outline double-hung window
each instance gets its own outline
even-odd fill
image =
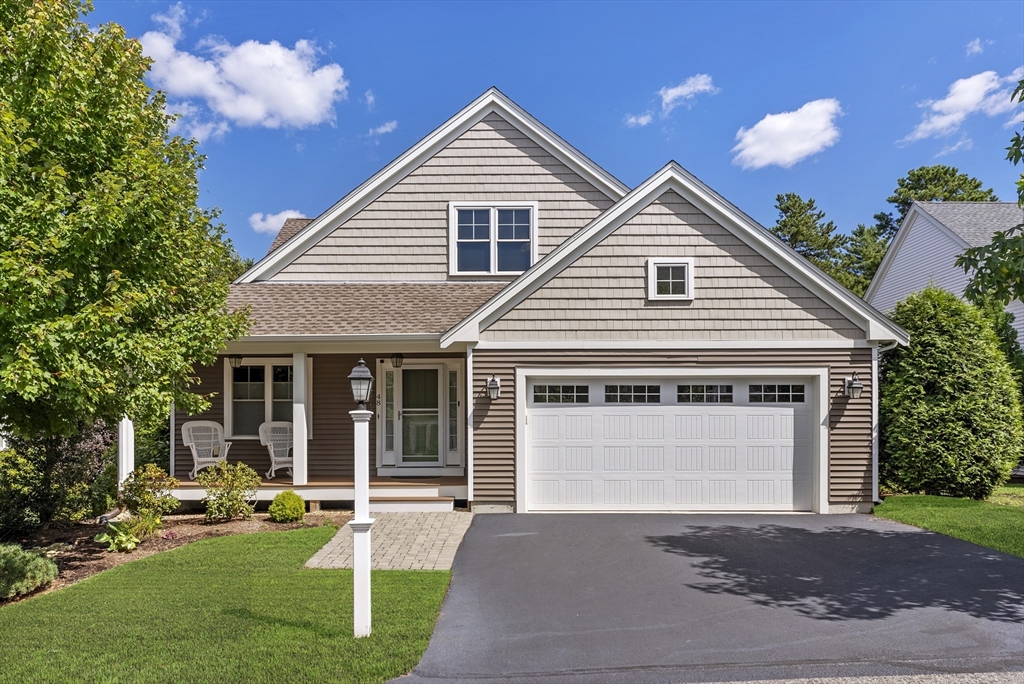
[[[537,207],[536,203],[487,204],[488,203],[451,203],[449,214],[449,269],[451,275],[518,274],[530,268],[536,259],[536,241]]]
[[[265,359],[246,359],[236,369],[225,362],[225,427],[229,438],[258,438],[260,424],[269,421],[293,421],[294,372],[291,358],[269,358]],[[311,417],[310,395],[312,359],[307,359],[306,390],[306,414],[308,423]]]

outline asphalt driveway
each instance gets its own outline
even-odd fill
[[[477,515],[454,561],[452,585],[428,650],[414,672],[400,682],[474,681],[575,682],[683,682],[1024,670],[1024,559],[866,515],[547,515]]]

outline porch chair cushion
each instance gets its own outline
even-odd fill
[[[276,469],[287,467],[289,476],[292,474],[293,457],[292,453],[293,439],[293,424],[289,421],[271,421],[262,423],[259,429],[260,442],[267,447],[271,462],[271,468],[266,474],[267,479],[273,479]]]
[[[188,476],[194,481],[199,470],[225,460],[229,449],[232,443],[224,441],[224,433],[222,425],[214,421],[189,421],[182,424],[181,432],[184,445],[190,448],[194,465]]]

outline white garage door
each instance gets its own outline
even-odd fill
[[[530,511],[608,511],[639,510],[662,511],[811,511],[813,458],[812,379],[791,378],[738,380],[621,378],[598,380],[527,378],[527,503]]]

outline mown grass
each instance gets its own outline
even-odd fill
[[[998,487],[987,500],[992,503],[1011,506],[1024,507],[1024,483],[1008,483],[1008,484]]]
[[[307,569],[302,566],[336,531],[326,527],[209,539],[123,565],[56,592],[0,608],[0,682],[382,682],[405,673],[415,666],[429,642],[451,575],[441,571],[374,571],[373,576],[373,635],[357,641],[352,634],[352,571]]]
[[[887,496],[883,504],[875,507],[875,515],[930,530],[976,544],[1019,556],[1024,557],[1024,507],[1014,504],[1009,505],[948,497],[917,495]],[[1009,496],[1016,496],[1018,490],[1011,487]]]

